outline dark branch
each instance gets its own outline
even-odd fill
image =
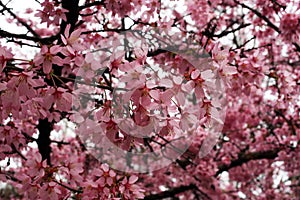
[[[162,49],[158,49],[154,51],[148,51],[147,56],[148,57],[152,57],[158,55],[162,53],[167,53],[168,51]]]
[[[32,36],[29,36],[25,34],[17,34],[8,32],[0,29],[0,38],[5,38],[22,39],[27,40],[35,42],[41,42],[43,44],[49,44],[54,41],[54,40],[58,38],[58,36],[57,35],[45,38],[36,37]]]
[[[24,39],[29,40],[36,42],[39,42],[40,39],[32,36],[28,36],[25,34],[16,34],[5,31],[0,29],[0,36],[3,38],[7,37],[12,38]]]
[[[79,7],[79,10],[84,10],[82,9],[88,8],[93,6],[97,6],[100,5],[105,6],[104,1],[97,1],[89,3],[88,3]]]
[[[85,31],[81,33],[84,34],[97,33],[102,32],[114,32],[119,33],[124,32],[129,30],[131,29],[116,28],[111,28],[113,29],[105,28],[107,29],[99,30],[95,30]]]
[[[219,166],[219,170],[217,172],[215,176],[217,176],[223,172],[235,167],[239,166],[252,160],[267,159],[274,159],[277,157],[280,150],[281,149],[273,149],[275,150],[271,150],[260,152],[253,152],[244,154],[240,154],[237,159],[232,161],[229,165],[223,165]]]
[[[20,151],[19,152],[13,143],[11,146],[14,152],[18,154],[23,160],[27,160],[26,156],[25,158],[24,156]]]
[[[295,49],[300,52],[300,46],[296,43],[294,41],[293,45],[297,48]]]
[[[82,193],[82,190],[79,190],[72,188],[71,187],[61,183],[61,182],[54,180],[53,179],[54,182],[63,187],[71,191],[71,192],[78,193]]]
[[[246,24],[242,24],[238,27],[234,29],[230,30],[225,30],[223,31],[219,34],[212,35],[215,37],[220,37],[218,38],[223,37],[231,33],[233,33],[243,28],[247,27],[251,25],[252,24],[248,23]]]
[[[20,40],[16,40],[13,38],[14,39],[9,39],[8,38],[7,43],[14,43],[18,45],[20,45],[21,49],[23,46],[27,46],[37,48],[41,48],[37,45],[33,45],[33,44],[26,43]]]

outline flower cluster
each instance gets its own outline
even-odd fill
[[[40,18],[42,23],[45,22],[46,22],[48,28],[51,24],[55,25],[59,25],[61,21],[62,20],[66,21],[66,13],[69,12],[69,11],[63,8],[58,7],[53,0],[46,0],[42,3],[41,3],[43,10],[38,10],[38,13],[35,14],[35,16]]]
[[[300,37],[300,24],[299,20],[300,14],[288,13],[284,15],[283,15],[280,22],[280,29],[282,32],[282,37],[287,41],[294,42],[299,41]]]
[[[299,15],[300,5],[299,0],[250,0],[246,1],[230,0],[190,0],[184,1],[162,0],[31,0],[21,8],[15,9],[15,1],[0,2],[1,25],[0,32],[0,183],[0,199],[143,199],[169,198],[181,199],[299,199],[300,120],[299,87],[300,83],[299,40],[300,30]],[[31,2],[40,7],[36,11]]]

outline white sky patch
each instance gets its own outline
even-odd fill
[[[267,90],[264,94],[263,100],[264,99],[266,101],[271,100],[272,101],[276,101],[278,99],[276,94],[275,96],[272,92],[273,91]]]
[[[280,182],[285,182],[287,185],[288,181],[288,172],[284,171],[284,162],[282,161],[277,161],[272,164],[276,166],[276,168],[274,170],[273,181],[274,179],[273,186],[271,187],[276,188],[279,186]]]
[[[75,130],[76,125],[75,124],[71,122],[66,119],[64,119],[57,123],[58,124],[56,125],[61,127],[61,130],[57,131],[53,130],[51,133],[50,139],[57,141],[61,141],[66,139],[67,138],[74,138],[76,137]]]
[[[227,188],[230,184],[229,181],[229,173],[225,171],[221,173],[220,176],[220,188],[222,189],[226,189],[226,186]]]
[[[239,190],[238,195],[239,197],[243,199],[246,199],[247,196],[242,192],[240,191]]]
[[[26,4],[31,6],[25,7],[24,6],[24,2],[20,3],[20,0],[12,0],[10,1],[6,0],[2,3],[5,5],[7,4],[7,7],[14,13],[18,16],[23,17],[26,19],[30,19],[34,20],[34,18],[39,19],[33,16],[35,15],[33,14],[24,14],[26,8],[30,8],[34,10],[36,10],[41,9],[40,5],[36,2],[33,0],[26,0]],[[22,58],[26,58],[31,59],[33,54],[34,55],[37,51],[37,49],[35,48],[24,45],[21,48],[13,42],[6,42],[11,38],[3,39],[5,38],[0,38],[0,44],[12,48],[12,51],[14,55],[18,56],[22,56]],[[15,22],[13,23],[9,23],[6,18],[8,17],[12,18],[12,16],[6,11],[4,11],[5,15],[0,15],[0,19],[1,23],[0,25],[0,29],[11,33],[20,34],[25,34],[29,31],[23,26],[18,26]],[[46,24],[44,23],[39,25],[39,27],[43,27],[46,28]],[[29,42],[27,43],[31,44],[35,43]],[[20,53],[20,49],[22,50]]]

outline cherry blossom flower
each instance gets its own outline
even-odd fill
[[[68,93],[66,89],[59,87],[55,89],[53,88],[48,89],[43,104],[47,110],[48,109],[49,109],[54,102],[55,109],[56,109],[60,111],[66,111],[70,110],[71,106],[72,98],[72,94]]]
[[[46,74],[48,74],[51,72],[52,68],[52,64],[56,64],[57,65],[62,66],[64,63],[63,59],[56,55],[63,50],[62,49],[60,46],[56,45],[52,46],[53,47],[42,46],[41,51],[34,59],[34,64],[38,66],[38,65],[42,64],[43,68],[43,72]]]
[[[133,116],[134,122],[139,126],[145,126],[149,124],[150,122],[150,118],[148,113],[147,110],[140,105],[138,105],[137,109],[136,109],[132,112],[134,113]]]
[[[13,57],[13,55],[11,51],[11,48],[7,49],[7,48],[0,45],[0,74],[6,66],[7,65],[7,61],[10,61]]]
[[[57,8],[54,13],[54,17],[53,22],[55,25],[59,25],[60,21],[62,20],[66,22],[67,20],[66,13],[69,12],[69,11],[63,8]]]
[[[62,41],[67,48],[70,53],[75,54],[75,51],[79,51],[83,50],[83,46],[79,43],[79,39],[81,34],[81,30],[79,29],[78,29],[74,31],[70,34],[70,28],[71,28],[70,24],[68,24],[65,29],[64,33],[64,37],[62,34],[61,37]]]
[[[294,42],[299,41],[300,37],[300,31],[299,14],[287,13],[282,18],[280,22],[280,29],[282,32],[283,37],[286,41],[290,41]]]
[[[96,71],[92,70],[91,65],[92,64],[88,63],[86,61],[80,66],[81,67],[77,70],[76,75],[84,78],[84,79],[87,84],[91,83],[93,77],[94,77],[95,72]]]
[[[0,133],[1,133],[0,135],[2,140],[4,140],[5,144],[7,144],[11,145],[13,143],[13,139],[16,135],[17,133],[15,129],[10,126],[3,126],[5,127],[0,127]]]
[[[101,166],[101,170],[103,171],[99,172],[100,178],[96,181],[99,185],[103,187],[107,184],[109,186],[111,186],[113,184],[115,176],[116,176],[116,173],[112,170],[108,168],[110,167],[106,164],[102,164]]]
[[[72,158],[64,165],[68,168],[67,169],[68,178],[73,181],[71,181],[71,185],[76,185],[75,182],[82,182],[83,178],[79,175],[84,171],[83,166],[83,164],[77,161],[76,157],[73,158]]]
[[[126,86],[129,88],[127,89],[131,89],[130,92],[133,92],[135,87],[136,88],[140,87],[145,84],[146,80],[146,77],[144,73],[143,75],[143,66],[142,66],[135,62],[131,62],[133,63],[126,63],[120,66],[120,70],[124,72],[126,72],[126,74],[125,74],[120,77],[120,81],[123,83],[126,83]]]
[[[198,100],[199,99],[203,99],[205,95],[204,90],[204,88],[208,88],[209,89],[211,88],[214,77],[214,75],[212,71],[210,70],[208,70],[201,72],[200,71],[196,69],[190,73],[191,80],[190,80],[186,83],[182,85],[182,90],[185,92],[190,93],[193,89],[195,90],[195,94]]]
[[[43,177],[45,173],[45,169],[47,165],[46,160],[42,161],[42,158],[40,154],[39,153],[35,153],[33,159],[28,160],[27,159],[26,164],[29,168],[27,173],[30,177],[38,179],[39,178]]]
[[[0,152],[0,158],[1,160],[5,159],[6,155],[4,152],[11,152],[12,150],[11,146],[7,144],[0,144],[1,151]],[[4,182],[3,178],[4,178],[6,177],[2,177],[0,174],[0,179],[1,177]],[[1,173],[1,169],[0,171]]]
[[[123,194],[125,199],[132,199],[134,197],[140,199],[144,198],[143,190],[142,190],[134,184],[138,179],[138,177],[134,175],[133,175],[128,178],[126,177],[125,176],[121,183],[120,188],[119,186],[119,191]]]
[[[33,98],[35,96],[35,92],[34,87],[39,87],[44,85],[45,84],[43,80],[39,78],[40,79],[32,79],[33,75],[33,72],[31,71],[29,72],[23,72],[17,76],[13,77],[7,84],[8,87],[13,88],[18,88],[18,92],[20,96],[25,96],[29,98]]]
[[[4,90],[1,95],[1,102],[3,106],[4,109],[2,111],[2,119],[5,119],[11,114],[16,117],[19,116],[19,112],[18,112],[21,105],[20,102],[19,92],[18,92],[17,88],[11,88],[13,89],[7,88],[9,89]]]
[[[69,11],[63,8],[58,8],[52,1],[46,0],[45,1],[41,3],[43,10],[38,10],[38,13],[35,14],[35,16],[41,18],[41,23],[46,22],[48,28],[51,24],[60,25],[58,24],[62,21],[61,20],[65,21],[67,20],[65,12],[66,13]]]
[[[111,114],[111,105],[112,107],[111,103],[112,104],[111,100],[107,100],[109,101],[106,101],[101,109],[95,113],[96,119],[100,121],[109,122],[111,118],[110,116]]]
[[[59,200],[59,196],[61,193],[61,192],[57,187],[57,183],[53,182],[49,182],[51,183],[45,184],[40,188],[39,193],[40,199],[44,200],[48,199]]]
[[[55,14],[54,13],[54,6],[53,2],[48,1],[50,0],[45,0],[41,5],[43,6],[43,10],[38,10],[39,12],[35,14],[35,16],[41,18],[41,22],[44,23],[42,22],[47,22],[47,26],[48,28],[52,21],[51,19],[51,15]]]

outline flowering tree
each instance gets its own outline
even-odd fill
[[[12,1],[0,1],[2,19],[15,26],[12,31],[0,23],[0,161],[1,199],[235,199],[300,199],[300,118],[299,80],[300,76],[300,3],[296,0],[210,0],[176,1],[144,0],[100,0],[50,0],[40,1],[36,0],[22,6],[23,11],[15,11],[17,4]]]

